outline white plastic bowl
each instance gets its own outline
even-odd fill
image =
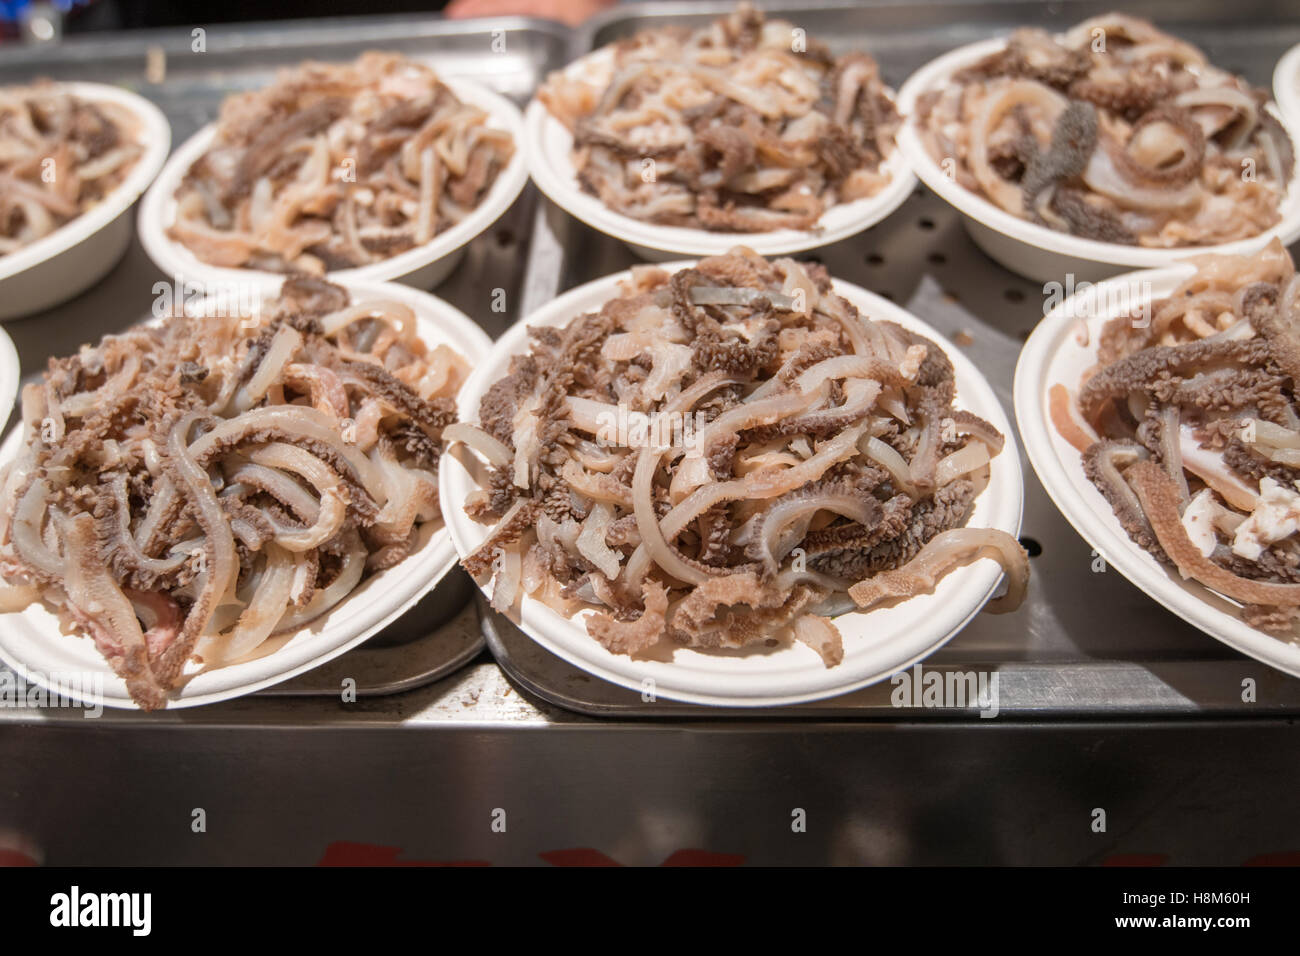
[[[1237,606],[1194,580],[1185,580],[1167,569],[1130,539],[1105,499],[1084,473],[1080,453],[1055,430],[1049,415],[1049,388],[1060,383],[1076,395],[1082,373],[1094,365],[1102,325],[1120,313],[1131,314],[1128,307],[1166,297],[1195,270],[1187,264],[1154,270],[1134,272],[1091,287],[1062,302],[1045,317],[1027,341],[1017,365],[1014,386],[1015,411],[1030,462],[1052,500],[1074,528],[1115,569],[1165,607],[1199,629],[1240,652],[1294,676],[1300,676],[1300,645],[1288,643],[1248,626],[1235,611]],[[1080,344],[1080,325],[1087,325],[1087,345]]]
[[[741,243],[766,256],[788,255],[825,246],[852,236],[883,220],[906,200],[917,182],[900,150],[896,148],[882,165],[891,179],[877,195],[827,208],[815,230],[783,229],[756,233],[726,232],[645,222],[616,212],[580,186],[572,159],[573,136],[536,97],[525,112],[526,141],[530,172],[539,189],[555,204],[584,223],[624,243],[642,257],[656,262],[682,255],[709,256],[722,254]],[[607,46],[573,62],[562,72],[571,77],[607,75],[613,50]]]
[[[1273,95],[1283,119],[1290,129],[1300,129],[1300,43],[1293,47],[1279,60],[1273,75]]]
[[[521,116],[514,104],[500,95],[473,82],[460,79],[443,80],[461,101],[481,108],[489,114],[488,126],[509,131],[515,145],[514,153],[477,206],[462,221],[434,236],[429,242],[383,260],[363,266],[328,272],[326,278],[339,283],[391,280],[422,289],[431,289],[448,276],[458,263],[469,243],[490,227],[515,201],[527,180]],[[139,231],[146,253],[166,276],[217,283],[236,282],[256,274],[271,274],[251,269],[214,266],[199,259],[192,251],[166,234],[176,216],[176,190],[194,162],[207,150],[216,132],[216,123],[203,127],[175,151],[140,205]]]
[[[60,84],[78,98],[91,102],[110,102],[128,109],[139,123],[138,135],[144,150],[122,183],[94,207],[48,235],[5,256],[0,256],[0,321],[31,314],[67,301],[96,283],[119,261],[131,239],[131,222],[127,212],[154,179],[166,159],[171,143],[171,127],[159,109],[146,99],[118,87],[103,84],[73,82]]]
[[[1255,237],[1218,245],[1159,249],[1097,241],[1070,235],[1015,216],[949,178],[923,145],[917,129],[916,104],[922,94],[945,85],[956,72],[1005,47],[1007,38],[996,38],[963,46],[939,57],[919,69],[904,84],[899,93],[899,110],[907,117],[897,139],[916,175],[932,190],[962,213],[970,237],[983,251],[1006,268],[1029,279],[1047,282],[1072,274],[1079,280],[1093,282],[1131,269],[1167,266],[1189,256],[1203,253],[1248,254],[1257,251],[1276,236],[1288,245],[1300,237],[1300,163],[1296,166],[1280,209],[1281,218],[1276,225]],[[1288,122],[1274,110],[1286,127]]]
[[[411,608],[451,570],[458,556],[445,526],[424,532],[417,550],[397,565],[372,576],[330,612],[291,636],[282,646],[263,657],[198,674],[168,701],[168,709],[198,706],[243,696],[292,678],[337,657],[367,640]],[[90,639],[62,634],[56,617],[38,603],[21,612],[0,615],[0,659],[29,682],[53,689],[52,676],[76,674],[80,679],[58,688],[68,697],[113,708],[136,709],[123,681],[113,673]],[[395,283],[350,281],[344,284],[355,300],[396,299],[417,312],[419,336],[431,346],[444,344],[455,349],[474,366],[484,361],[491,348],[491,340],[470,318],[435,296]],[[14,428],[0,447],[0,466],[15,457],[22,444],[22,428]],[[268,301],[277,294],[281,279],[257,279]],[[94,681],[102,679],[103,699],[88,696]]]
[[[0,327],[0,423],[6,422],[12,410],[19,390],[21,375],[19,358],[12,340],[2,327]]]
[[[572,620],[526,595],[521,602],[520,629],[548,650],[592,675],[635,690],[651,689],[664,698],[710,705],[767,706],[823,699],[877,682],[929,655],[957,634],[992,595],[1002,575],[999,567],[988,560],[955,571],[942,580],[933,594],[919,596],[893,607],[846,614],[834,619],[844,638],[845,660],[829,669],[815,652],[801,644],[710,652],[679,647],[667,661],[634,658],[609,652],[585,631],[583,611]],[[958,404],[991,422],[1008,438],[1003,451],[993,460],[990,485],[977,499],[969,526],[998,528],[1017,535],[1020,522],[1023,490],[1019,456],[1009,422],[987,380],[959,350],[910,313],[861,288],[837,281],[834,289],[873,319],[888,319],[925,336],[944,349],[954,364]],[[631,275],[626,271],[585,284],[556,299],[510,329],[463,387],[458,401],[460,420],[477,422],[480,397],[506,372],[511,357],[528,349],[527,326],[559,326],[619,295],[618,284]],[[477,485],[455,453],[443,457],[440,472],[440,499],[445,521],[462,557],[482,544],[490,528],[467,517],[462,505]],[[693,264],[678,261],[664,267],[675,271]]]

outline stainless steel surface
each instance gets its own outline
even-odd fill
[[[110,37],[81,37],[39,49],[6,49],[0,60],[0,84],[25,81],[38,76],[99,81],[130,87],[158,104],[173,125],[173,148],[214,117],[222,98],[229,92],[258,87],[272,80],[275,70],[307,58],[343,60],[375,47],[394,49],[433,64],[444,75],[477,79],[517,101],[526,100],[544,72],[565,62],[570,36],[560,25],[513,17],[490,23],[450,23],[430,18],[397,18],[157,31]],[[317,694],[337,696],[342,675],[354,678],[360,695],[392,694],[434,681],[473,658],[483,647],[477,626],[441,626],[470,605],[468,579],[458,572],[381,635],[324,667],[262,693],[275,696]],[[148,316],[163,277],[134,238],[124,258],[107,278],[85,294],[57,308],[4,324],[17,347],[25,379],[43,372],[48,356],[73,353],[79,346]],[[526,253],[536,196],[532,186],[491,229],[470,244],[459,268],[435,291],[497,336],[513,321],[522,292],[517,264]]]
[[[0,724],[0,754],[7,772],[0,793],[0,828],[20,833],[50,865],[401,863],[539,864],[704,862],[714,864],[1219,864],[1294,861],[1300,830],[1288,796],[1300,785],[1294,722],[1279,720],[1037,724],[1030,722],[782,720],[594,720],[560,712],[519,695],[494,664],[481,663],[410,693],[343,704],[336,698],[246,699],[199,710],[156,714],[108,713],[98,720],[42,721],[16,729]],[[1106,810],[1107,832],[1092,831],[1094,809]],[[192,830],[195,810],[203,810],[206,832]],[[802,833],[791,826],[800,812],[807,821]]]
[[[1099,559],[1056,510],[1021,453],[1027,488],[1021,538],[1033,555],[1029,600],[1016,614],[978,617],[926,663],[955,670],[998,670],[1005,714],[1082,716],[1107,712],[1132,715],[1261,714],[1261,704],[1242,701],[1242,679],[1267,680],[1274,712],[1300,713],[1300,682],[1242,656],[1169,613]],[[955,210],[920,186],[899,210],[882,223],[860,235],[800,257],[822,262],[833,274],[906,306],[960,346],[988,376],[1012,420],[1011,386],[1020,347],[1044,311],[1045,287],[1013,275],[986,257],[969,239]],[[1111,2],[886,3],[880,6],[764,6],[837,49],[866,48],[877,57],[886,78],[896,86],[923,63],[952,48],[1026,22],[1058,29],[1114,7]],[[1226,23],[1222,9],[1210,3],[1145,4],[1142,12],[1208,50],[1212,59],[1267,87],[1276,58],[1300,39],[1300,8],[1247,1]],[[558,705],[593,714],[632,714],[649,717],[698,712],[683,705],[643,704],[638,695],[594,679],[530,643],[511,628],[500,628],[490,647],[508,672],[533,692]],[[632,252],[545,203],[534,231],[535,256],[525,281],[529,305],[543,302],[555,293],[641,261]],[[646,26],[670,23],[697,24],[731,8],[728,3],[682,5],[651,3],[619,6],[581,32],[583,49],[608,43]],[[819,705],[790,709],[789,714],[881,716],[888,704],[889,683]],[[918,719],[952,715],[928,709]]]

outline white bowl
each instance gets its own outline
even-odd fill
[[[1292,129],[1300,129],[1300,44],[1296,44],[1278,61],[1273,76],[1273,94],[1284,122]],[[1299,151],[1300,144],[1295,144]]]
[[[171,127],[162,112],[148,100],[123,89],[102,83],[59,83],[77,97],[90,102],[110,102],[128,109],[139,122],[138,136],[144,150],[122,183],[94,207],[41,239],[0,258],[0,321],[48,309],[76,296],[101,279],[123,255],[131,238],[130,207],[151,183],[166,159],[171,143]]]
[[[2,327],[0,327],[0,426],[7,421],[12,410],[20,387],[21,372],[19,358],[12,340]]]
[[[1079,280],[1095,281],[1130,269],[1167,266],[1189,256],[1203,253],[1248,254],[1256,251],[1278,236],[1286,245],[1300,238],[1300,164],[1297,164],[1280,208],[1281,220],[1271,228],[1251,238],[1217,245],[1162,249],[1103,242],[1070,235],[1015,216],[949,178],[925,148],[917,131],[916,104],[922,93],[947,85],[954,73],[1005,47],[1007,38],[996,38],[959,47],[923,66],[905,82],[899,93],[899,108],[906,118],[898,137],[900,147],[920,180],[961,213],[972,240],[989,256],[1008,269],[1026,278],[1046,282],[1072,274]]]
[[[521,115],[513,103],[498,94],[475,83],[460,79],[442,80],[461,101],[478,107],[489,113],[488,126],[509,131],[515,146],[514,154],[479,203],[462,221],[436,235],[427,243],[375,263],[329,272],[326,277],[336,282],[392,280],[421,289],[431,289],[448,276],[463,256],[466,245],[490,227],[513,203],[527,181]],[[237,282],[252,274],[279,275],[258,270],[216,266],[202,261],[186,247],[166,234],[176,217],[176,190],[194,162],[207,150],[216,132],[215,122],[202,128],[176,150],[143,200],[139,214],[139,231],[144,250],[165,275],[211,282]]]
[[[654,262],[681,255],[709,256],[722,254],[741,243],[766,256],[781,256],[822,247],[857,234],[885,218],[907,199],[916,181],[899,149],[895,149],[882,165],[891,178],[885,187],[874,196],[832,206],[822,216],[815,230],[782,229],[756,233],[726,232],[645,222],[617,212],[581,188],[572,159],[572,134],[536,97],[525,112],[525,132],[530,173],[541,191],[566,212],[588,225],[627,244],[637,254]],[[563,71],[566,76],[602,75],[608,71],[613,49],[606,47],[573,62]]]
[[[1022,350],[1015,374],[1014,399],[1016,415],[1030,461],[1047,492],[1064,516],[1105,561],[1143,591],[1186,621],[1238,651],[1294,676],[1300,676],[1300,648],[1249,626],[1233,611],[1237,606],[1194,580],[1184,580],[1164,567],[1128,537],[1109,504],[1083,472],[1080,453],[1057,432],[1050,419],[1048,397],[1050,387],[1060,383],[1076,394],[1082,372],[1094,365],[1100,329],[1105,322],[1133,306],[1166,297],[1195,270],[1193,266],[1184,264],[1154,270],[1135,272],[1092,286],[1061,303],[1040,322]],[[1086,324],[1088,345],[1079,344],[1080,324]]]
[[[956,570],[941,581],[933,594],[922,595],[892,607],[846,614],[834,619],[844,638],[844,661],[828,669],[816,653],[803,645],[711,652],[678,647],[669,661],[644,660],[611,653],[586,633],[582,611],[571,620],[530,596],[521,598],[519,627],[542,646],[580,669],[624,687],[652,691],[663,698],[710,705],[765,706],[823,699],[877,682],[927,656],[952,638],[991,597],[1001,577],[1001,569],[989,560]],[[955,369],[958,404],[991,422],[1007,437],[1005,448],[993,461],[990,485],[977,499],[969,525],[1019,533],[1023,490],[1020,463],[1012,429],[991,387],[971,361],[926,324],[895,305],[854,285],[835,281],[835,290],[873,319],[889,319],[932,340],[949,354]],[[477,422],[479,403],[484,391],[505,374],[511,357],[527,350],[527,326],[560,326],[618,295],[618,283],[631,275],[626,271],[585,284],[556,299],[510,329],[465,384],[459,398],[459,420]],[[445,455],[440,469],[440,499],[445,521],[460,554],[466,556],[482,543],[490,528],[467,517],[462,504],[477,485],[456,454]],[[692,266],[690,262],[667,264],[669,270]]]
[[[243,696],[292,678],[337,657],[379,632],[416,604],[456,564],[456,551],[445,526],[424,532],[417,550],[400,563],[371,577],[331,611],[290,637],[282,646],[263,657],[198,674],[168,701],[167,708],[193,707]],[[21,612],[0,615],[0,660],[31,683],[54,689],[54,676],[76,674],[79,678],[57,687],[68,697],[113,708],[137,709],[122,680],[113,673],[90,639],[62,634],[56,617],[38,603]],[[489,353],[492,341],[470,318],[435,296],[399,284],[357,281],[344,283],[354,300],[395,299],[416,310],[419,336],[431,346],[445,344],[459,352],[472,366],[481,363]],[[0,465],[12,460],[21,448],[22,428],[15,428],[0,447]],[[281,279],[257,278],[268,299],[275,296]],[[104,686],[102,699],[89,694],[97,680]]]

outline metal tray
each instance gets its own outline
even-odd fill
[[[1015,615],[978,617],[922,666],[942,671],[999,671],[1002,716],[1123,716],[1300,714],[1300,682],[1236,653],[1163,609],[1096,556],[1053,506],[1022,453],[1026,487],[1022,540],[1033,557],[1029,600]],[[1012,419],[1011,383],[1020,348],[1043,312],[1044,287],[1014,275],[983,255],[966,235],[959,213],[921,185],[896,213],[869,231],[801,257],[821,262],[835,275],[903,304],[961,346],[989,378]],[[896,88],[914,70],[946,50],[1026,24],[1057,29],[1114,8],[1110,2],[1012,2],[764,5],[771,15],[783,17],[837,50],[866,49],[878,59],[885,79]],[[1142,13],[1205,49],[1212,60],[1267,88],[1276,59],[1300,38],[1300,8],[1284,20],[1280,4],[1244,0],[1226,26],[1222,9],[1211,3],[1157,2],[1143,5]],[[593,715],[685,716],[703,709],[664,701],[645,703],[638,694],[593,678],[540,648],[496,615],[483,619],[489,645],[502,668],[526,690],[558,706]],[[547,202],[537,216],[525,286],[524,315],[563,290],[640,262],[626,247],[578,222]],[[648,27],[672,24],[698,25],[732,9],[731,3],[678,4],[651,3],[622,6],[590,23],[579,34],[582,53]],[[782,709],[783,716],[899,717],[888,682],[829,702]],[[906,710],[907,718],[970,717],[973,710]],[[1245,678],[1257,682],[1255,701],[1242,701]]]
[[[7,49],[0,59],[0,85],[41,77],[95,81],[126,86],[155,102],[170,119],[174,148],[215,117],[225,94],[260,87],[271,81],[277,69],[306,59],[345,60],[373,48],[392,49],[432,64],[444,75],[473,78],[522,104],[545,74],[566,61],[572,34],[556,23],[520,18],[474,23],[400,17],[362,20],[208,28],[202,35],[202,53],[194,50],[199,37],[190,30],[148,31],[102,38],[72,38],[57,46]],[[261,696],[339,695],[339,674],[355,679],[357,696],[391,695],[438,680],[479,655],[484,646],[470,598],[473,583],[456,571],[415,607],[376,638],[327,665],[262,692]],[[54,309],[4,324],[18,350],[25,378],[41,373],[49,356],[73,353],[80,344],[121,329],[150,314],[155,282],[165,279],[134,239],[122,261],[105,279],[83,295]],[[485,289],[504,288],[507,304],[517,303],[520,289],[516,264],[525,254],[537,195],[531,186],[494,226],[470,244],[460,266],[435,292],[474,318],[493,335],[499,335],[518,313],[492,311]]]

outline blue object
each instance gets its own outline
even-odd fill
[[[7,22],[16,23],[20,22],[22,13],[30,4],[30,0],[0,0],[0,23]],[[67,13],[76,7],[88,5],[93,0],[52,0],[52,5],[62,13]]]

